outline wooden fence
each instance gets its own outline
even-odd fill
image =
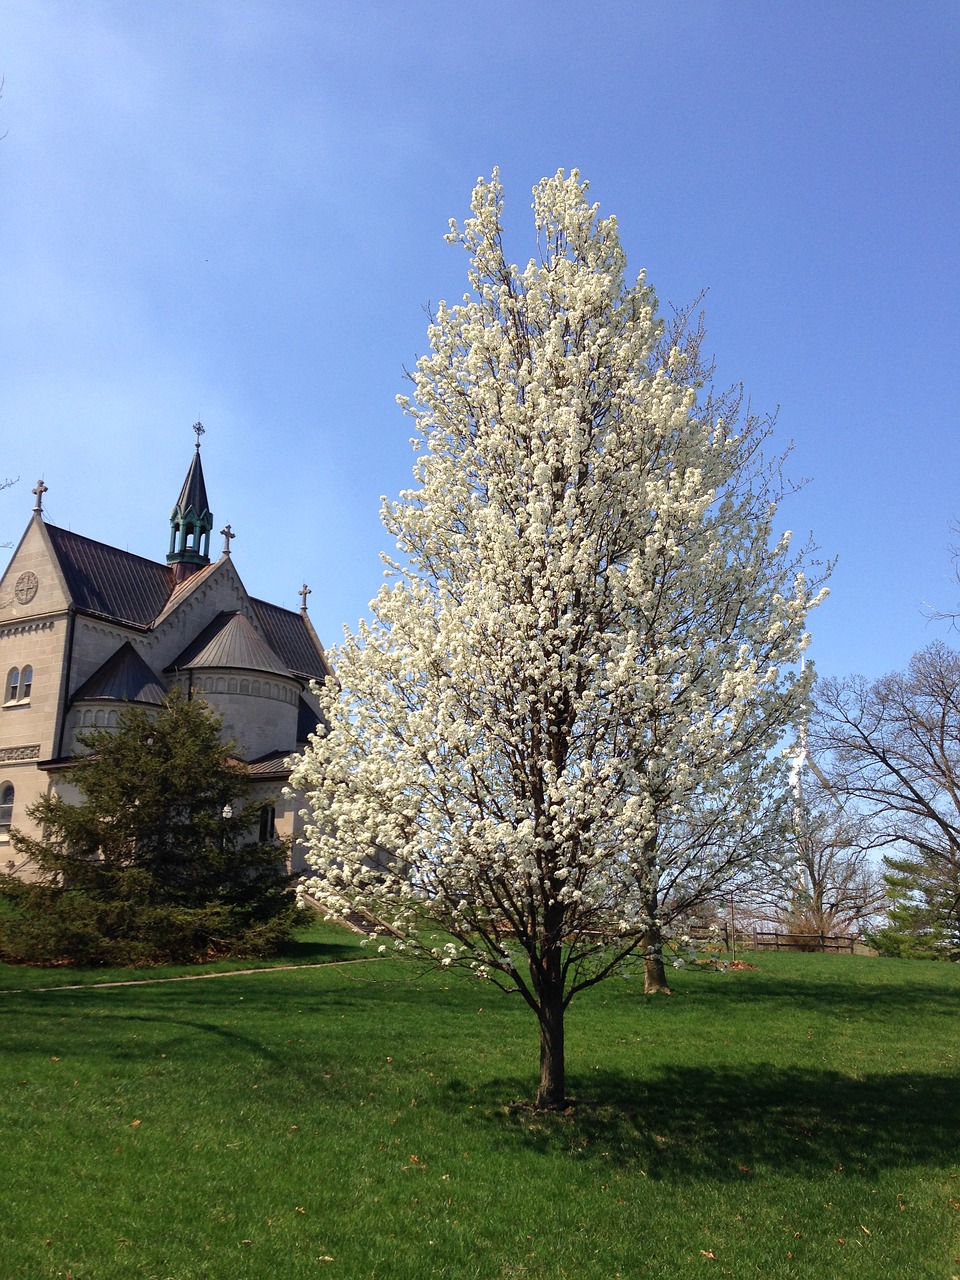
[[[754,930],[754,950],[783,950],[809,952],[830,952],[854,954],[854,942],[853,938],[821,933],[815,934],[804,934],[792,932],[768,931]]]
[[[847,937],[823,934],[810,934],[773,930],[762,930],[755,928],[745,930],[737,929],[734,941],[736,950],[780,950],[810,952],[829,952],[854,954],[854,939]],[[697,929],[691,930],[691,937],[704,948],[712,946],[725,951],[731,951],[731,933],[728,923],[724,922],[711,932]]]

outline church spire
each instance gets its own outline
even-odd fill
[[[213,523],[213,517],[208,504],[200,457],[200,438],[205,429],[198,421],[193,428],[197,436],[195,451],[178,500],[170,516],[171,529],[170,546],[166,561],[175,568],[178,582],[209,563],[209,544]]]

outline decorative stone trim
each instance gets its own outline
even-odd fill
[[[74,729],[97,728],[115,728],[117,724],[117,709],[100,708],[94,709],[90,708],[74,711]]]
[[[39,579],[33,571],[27,570],[20,574],[16,581],[14,590],[17,601],[22,605],[26,605],[36,596],[39,586]]]
[[[40,755],[40,743],[31,745],[0,748],[0,762],[7,763],[38,759]]]
[[[139,628],[134,624],[129,624],[129,629],[125,626],[120,626],[106,622],[94,621],[84,615],[81,619],[81,629],[83,634],[107,637],[113,641],[121,642],[139,635],[143,628]]]
[[[55,622],[51,620],[27,621],[19,623],[8,624],[0,628],[0,639],[4,639],[9,637],[45,631],[51,631],[55,629]]]
[[[194,692],[205,694],[235,694],[265,698],[296,704],[300,693],[288,684],[276,679],[216,676],[195,676],[193,683]]]

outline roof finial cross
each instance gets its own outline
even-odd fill
[[[307,596],[312,593],[311,589],[304,583],[299,592],[301,600],[301,613],[307,613]]]
[[[34,508],[34,513],[42,513],[42,506],[43,494],[49,490],[42,478],[38,482],[37,486],[31,491],[36,497],[36,502]]]
[[[205,429],[200,421],[197,421],[193,426],[192,430],[196,433],[197,438],[195,447],[199,452],[200,446],[200,437],[205,433]]]
[[[223,554],[230,557],[230,543],[236,536],[232,531],[231,525],[227,524],[220,532],[224,539]]]

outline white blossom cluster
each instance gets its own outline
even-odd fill
[[[568,996],[643,950],[669,896],[692,884],[702,897],[748,855],[783,763],[773,748],[805,698],[807,680],[797,672],[808,612],[819,596],[789,538],[774,531],[779,471],[761,455],[770,424],[736,417],[736,401],[710,399],[693,337],[667,333],[645,279],[629,287],[615,219],[600,217],[577,173],[559,173],[533,191],[539,254],[520,270],[504,258],[500,180],[479,181],[468,221],[448,234],[470,254],[470,290],[458,305],[439,304],[405,409],[416,425],[414,486],[381,510],[399,551],[372,606],[373,621],[347,637],[334,656],[338,678],[321,691],[326,722],[297,763],[290,784],[308,795],[309,891],[334,916],[361,908],[405,946],[519,989],[535,1005],[550,964]]]

